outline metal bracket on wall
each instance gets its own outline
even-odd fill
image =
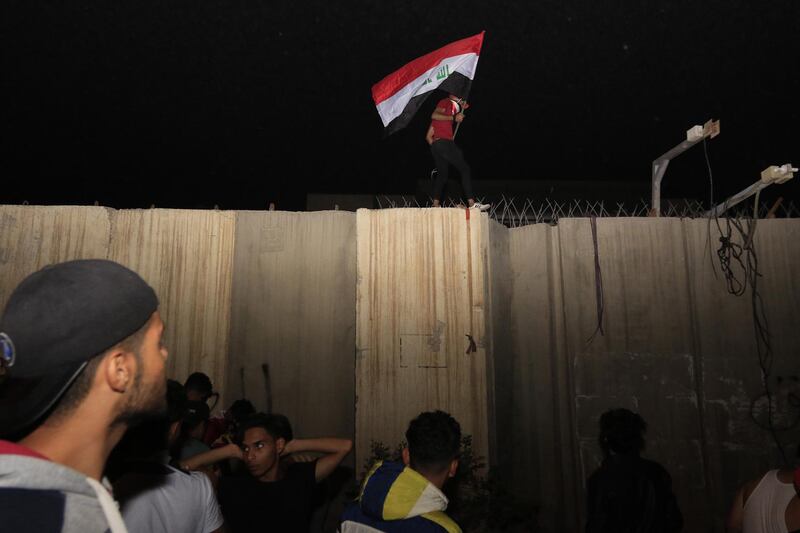
[[[761,179],[757,182],[729,198],[704,214],[707,217],[718,217],[732,207],[740,203],[773,183],[781,184],[793,178],[798,169],[789,164],[780,165],[772,165],[761,172]],[[755,214],[757,216],[757,206]]]
[[[676,157],[704,139],[716,137],[720,132],[720,128],[719,121],[708,120],[703,126],[695,125],[686,132],[687,137],[686,140],[677,145],[653,161],[652,166],[652,195],[651,216],[660,216],[661,212],[661,196],[660,187],[669,162]]]

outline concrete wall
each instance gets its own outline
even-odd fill
[[[490,384],[489,402],[487,407],[489,434],[488,461],[502,479],[508,479],[512,474],[514,467],[512,455],[507,452],[507,447],[515,438],[513,419],[513,345],[510,333],[512,286],[509,238],[509,232],[504,226],[484,216],[481,220],[488,241],[483,249],[484,259],[485,285],[488,296],[487,301],[487,379]]]
[[[491,384],[487,379],[486,297],[485,268],[486,227],[479,218],[467,219],[465,209],[390,209],[377,211],[361,210],[357,211],[358,267],[357,273],[356,392],[356,460],[359,468],[370,455],[370,441],[379,441],[392,447],[402,441],[409,421],[423,410],[442,409],[450,412],[461,424],[463,432],[472,435],[476,452],[487,455],[489,427],[487,408]],[[477,345],[477,352],[465,353],[469,345],[466,335],[472,335]]]
[[[191,372],[200,371],[209,375],[216,389],[224,397],[231,299],[231,271],[234,243],[235,214],[231,212],[191,210],[151,209],[147,210],[108,210],[112,218],[108,258],[129,266],[153,286],[160,299],[160,313],[166,325],[164,341],[170,352],[167,367],[168,375],[182,383]]]
[[[674,219],[635,220],[635,225],[624,219],[604,219],[597,222],[598,249],[604,290],[604,335],[597,335],[591,343],[586,343],[597,323],[595,300],[594,252],[589,219],[573,219],[559,224],[565,308],[566,348],[574,362],[574,394],[577,436],[579,440],[581,469],[585,478],[600,463],[597,441],[597,421],[601,413],[612,406],[628,407],[652,422],[648,434],[648,455],[663,463],[681,489],[677,494],[679,504],[691,525],[701,519],[708,508],[703,473],[704,467],[697,396],[696,367],[693,330],[683,237],[680,222]]]
[[[729,504],[736,486],[764,471],[781,465],[770,433],[758,428],[751,418],[751,412],[759,422],[766,424],[767,406],[757,360],[751,296],[749,290],[741,298],[728,294],[721,274],[711,269],[707,242],[708,228],[702,221],[685,221],[684,228],[689,255],[688,270],[696,328],[696,351],[702,364],[701,368],[703,429],[707,451],[707,483],[712,509],[725,509]],[[800,320],[800,282],[797,277],[797,267],[800,263],[800,220],[759,220],[756,231],[755,244],[758,254],[759,288],[768,322],[772,349],[770,386],[774,396],[775,424],[778,428],[797,422],[800,412],[796,400],[800,395],[800,358],[800,336],[796,333]],[[800,427],[789,431],[779,431],[778,436],[785,446],[788,459],[792,459],[800,441]],[[719,232],[712,226],[712,254],[718,245]],[[790,402],[790,394],[794,394],[794,406]]]
[[[297,436],[352,436],[354,432],[355,272],[355,214],[350,212],[329,211],[308,213],[272,212],[237,212],[236,247],[233,272],[231,347],[229,360],[228,389],[230,398],[242,397],[242,369],[244,369],[244,393],[260,410],[268,407],[262,363],[269,367],[273,411],[285,414],[291,419]]]
[[[512,485],[520,497],[534,501],[538,505],[541,526],[544,531],[576,531],[580,528],[582,486],[577,453],[571,357],[567,353],[564,319],[565,303],[563,296],[559,228],[544,224],[509,230],[509,253],[512,273],[511,310],[511,337],[513,344],[513,402],[512,415],[514,434],[509,450],[515,467],[512,472]]]
[[[120,211],[99,207],[0,206],[0,305],[4,305],[11,291],[22,278],[50,263],[83,258],[105,258],[117,261],[136,271],[155,288],[160,300],[160,313],[166,324],[165,341],[170,351],[167,368],[170,377],[183,381],[192,370],[207,372],[217,386],[224,385],[230,306],[230,268],[233,246],[233,214],[215,211],[197,211],[160,209]]]
[[[0,305],[4,306],[15,286],[29,274],[48,264],[71,259],[105,258],[108,254],[111,221],[108,209],[100,207],[48,207],[26,206],[0,206]]]
[[[0,306],[4,305],[11,291],[26,275],[50,263],[81,258],[109,258],[134,269],[155,288],[160,300],[160,312],[166,324],[165,342],[170,352],[167,375],[182,382],[193,371],[207,372],[221,396],[220,409],[242,395],[242,368],[245,372],[245,391],[259,409],[267,408],[262,363],[267,363],[271,372],[273,409],[289,415],[299,436],[354,435],[355,267],[355,214],[344,212],[295,213],[279,212],[244,212],[160,209],[119,211],[100,207],[62,207],[0,206]]]
[[[649,423],[647,456],[661,462],[671,473],[688,531],[721,531],[726,510],[738,484],[780,463],[769,435],[750,421],[750,401],[761,394],[749,294],[740,298],[727,294],[722,277],[714,278],[707,248],[709,224],[699,219],[597,219],[597,237],[604,296],[603,333],[588,342],[597,324],[594,249],[590,219],[562,219],[556,228],[540,225],[511,230],[510,251],[513,280],[512,312],[515,382],[514,418],[522,434],[515,445],[516,485],[542,504],[542,524],[550,531],[578,531],[583,520],[583,482],[601,460],[596,440],[598,415],[611,407],[627,407],[641,413]],[[797,236],[800,220],[759,221],[756,243],[762,277],[759,282],[771,328],[774,353],[774,377],[784,376],[777,399],[779,405],[778,423],[791,418],[787,394],[799,386],[786,376],[797,375],[798,338],[793,332],[800,320],[800,290],[790,267],[800,259]],[[786,444],[798,442],[798,430],[780,435]],[[711,244],[717,248],[718,234],[711,233]],[[763,399],[756,412],[763,416]]]
[[[117,211],[99,207],[0,206],[0,307],[22,277],[47,264],[75,258],[108,257],[138,270],[159,291],[170,350],[169,375],[181,380],[192,370],[206,370],[224,395],[223,406],[242,394],[242,367],[245,393],[260,409],[267,406],[261,363],[269,364],[273,409],[291,416],[299,436],[356,434],[359,470],[374,439],[392,445],[402,441],[408,420],[423,410],[441,408],[453,413],[475,440],[475,449],[513,482],[517,494],[538,503],[544,531],[578,531],[582,529],[584,480],[598,464],[597,417],[608,408],[623,406],[640,411],[649,423],[647,455],[669,469],[689,531],[718,531],[737,485],[780,463],[772,437],[751,420],[764,421],[767,408],[758,368],[750,293],[737,297],[727,293],[723,276],[711,266],[720,237],[715,224],[702,220],[613,218],[597,219],[597,251],[602,272],[604,333],[589,341],[597,323],[595,253],[590,219],[562,219],[557,226],[539,225],[507,230],[484,217],[467,219],[464,209],[420,209],[311,213],[154,210]],[[798,416],[789,394],[800,395],[797,355],[800,350],[800,284],[794,274],[800,261],[800,220],[759,220],[756,238],[760,289],[771,335],[775,423],[780,429]],[[800,438],[800,427],[777,433],[790,454]],[[467,354],[467,333],[477,341],[477,352]]]

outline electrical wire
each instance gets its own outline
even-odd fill
[[[727,291],[734,296],[743,296],[750,289],[752,312],[758,364],[761,371],[763,393],[751,400],[749,416],[758,427],[769,432],[781,455],[784,464],[788,465],[786,454],[777,432],[788,431],[800,424],[800,415],[791,423],[777,427],[774,422],[775,400],[770,384],[773,356],[769,326],[764,306],[764,302],[758,287],[758,280],[762,275],[758,269],[758,256],[755,249],[754,239],[757,228],[759,193],[756,194],[753,217],[744,221],[730,217],[725,218],[725,230],[722,226],[713,203],[713,175],[706,145],[707,140],[703,139],[704,151],[710,186],[710,201],[719,235],[720,246],[716,251],[720,269],[725,278]],[[756,413],[757,405],[761,398],[767,398],[767,417],[766,422],[759,420]],[[710,231],[711,217],[709,217],[709,229],[708,242],[710,247],[711,238]],[[800,403],[791,394],[789,403]],[[744,274],[740,279],[736,274],[736,269]]]
[[[594,253],[595,279],[596,292],[597,324],[596,328],[590,337],[587,339],[586,344],[591,344],[598,332],[604,337],[603,321],[604,309],[604,294],[602,274],[599,258],[599,250],[597,234],[597,228],[596,217],[592,216],[590,220]]]

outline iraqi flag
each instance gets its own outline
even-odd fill
[[[429,94],[437,88],[465,99],[475,74],[485,31],[481,33],[449,44],[414,60],[387,76],[372,87],[372,96],[384,126],[384,134],[388,135],[406,126]]]

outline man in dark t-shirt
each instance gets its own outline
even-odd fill
[[[315,470],[317,461],[311,462],[294,462],[283,468],[284,472],[282,477],[274,481],[260,481],[248,473],[236,476],[223,477],[220,482],[219,495],[223,514],[228,520],[228,526],[232,532],[253,531],[308,532],[313,508],[314,491],[316,487]]]
[[[219,502],[228,527],[233,533],[275,531],[283,533],[308,533],[317,483],[329,476],[352,449],[352,440],[338,438],[294,439],[288,419],[283,415],[259,413],[243,421],[237,433],[237,443],[188,459],[186,466],[193,468],[206,463],[228,458],[237,458],[244,461],[247,471],[243,475],[222,477],[219,487]],[[316,452],[324,454],[316,460],[304,461],[290,454],[302,454],[306,452]]]

